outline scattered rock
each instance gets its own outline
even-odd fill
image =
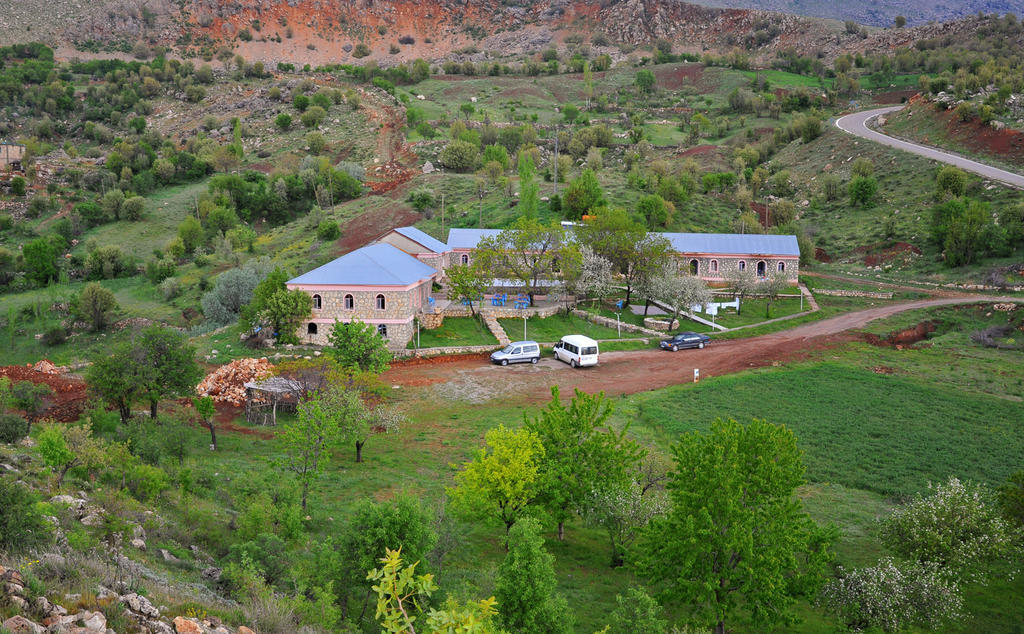
[[[131,593],[120,597],[121,602],[127,605],[130,610],[135,613],[148,618],[158,618],[160,615],[159,611],[152,605],[148,599],[135,593]]]
[[[179,616],[174,618],[173,623],[176,634],[204,634],[203,628],[196,623],[184,617]]]
[[[46,634],[46,629],[22,616],[16,615],[3,622],[3,628],[11,634]]]
[[[211,566],[204,569],[201,573],[202,577],[210,580],[216,582],[220,580],[222,573],[222,569],[215,567]]]
[[[135,548],[139,550],[145,551],[147,548],[146,542],[141,539],[136,538],[131,540],[130,544]]]
[[[100,526],[103,522],[103,518],[98,512],[94,512],[87,515],[80,520],[83,525],[90,526]]]
[[[159,552],[165,562],[171,562],[169,563],[179,562],[180,560],[172,554],[166,549],[159,549]]]
[[[145,539],[146,535],[145,536],[145,531],[141,525],[135,524],[132,528],[132,537],[135,539]]]

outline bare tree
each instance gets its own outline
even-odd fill
[[[650,292],[652,299],[661,301],[671,307],[673,311],[670,326],[675,322],[681,312],[688,312],[696,305],[705,306],[711,301],[712,297],[710,290],[704,280],[696,276],[678,273],[671,265],[662,269],[659,274],[653,277],[650,286]]]

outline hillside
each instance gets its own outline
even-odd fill
[[[840,20],[852,20],[861,24],[884,27],[891,26],[897,16],[905,16],[909,25],[925,24],[931,21],[944,22],[979,13],[1015,13],[1019,16],[1024,10],[1024,3],[1020,0],[950,0],[929,1],[919,0],[886,0],[867,2],[837,2],[826,0],[693,0],[699,4],[712,7],[768,10],[800,15]]]

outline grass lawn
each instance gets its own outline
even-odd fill
[[[421,328],[419,332],[419,348],[456,346],[499,345],[498,340],[483,323],[480,318],[468,317],[446,317],[440,328],[429,330]],[[413,339],[407,346],[409,350],[417,347],[415,333]]]
[[[560,312],[553,316],[541,319],[531,316],[527,321],[527,339],[550,343],[559,341],[562,336],[570,334],[581,334],[598,340],[607,339],[646,337],[641,333],[630,332],[623,330],[620,336],[615,328],[602,326],[576,316]],[[523,331],[523,320],[515,318],[499,319],[499,322],[511,339],[518,340]]]
[[[720,310],[714,321],[719,324],[728,328],[756,324],[767,320],[794,314],[801,312],[801,298],[781,298],[771,303],[770,315],[766,315],[767,300],[763,298],[750,298],[741,300],[741,311],[738,315],[734,309],[728,309]],[[803,311],[810,308],[806,300],[803,304]],[[710,320],[710,316],[700,313],[696,315]]]

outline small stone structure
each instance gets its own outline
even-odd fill
[[[892,299],[895,293],[891,292],[884,292],[864,291],[840,289],[815,289],[814,293],[827,296],[850,297],[855,297],[879,299]]]
[[[246,419],[249,424],[276,425],[276,416],[279,408],[283,411],[295,411],[302,386],[298,382],[279,376],[275,376],[262,381],[245,383],[245,407]]]

